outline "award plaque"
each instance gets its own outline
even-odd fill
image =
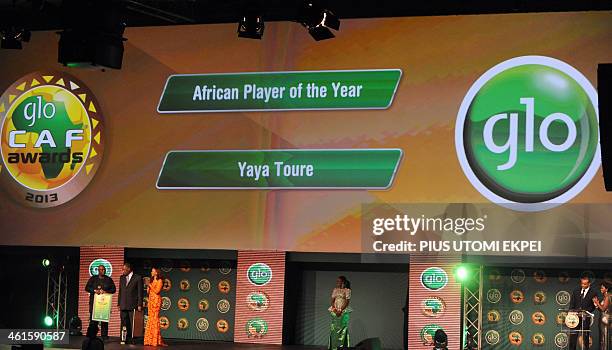
[[[94,299],[92,313],[92,321],[108,322],[110,321],[110,317],[112,305],[112,294],[102,293],[104,294],[95,294]]]

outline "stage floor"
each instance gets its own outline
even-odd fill
[[[105,350],[140,350],[145,349],[149,350],[156,349],[171,349],[190,350],[201,349],[204,347],[208,350],[317,350],[326,349],[326,347],[307,346],[299,345],[280,345],[254,344],[223,342],[200,341],[192,340],[166,339],[169,347],[159,347],[145,346],[141,344],[131,345],[133,344],[121,345],[118,338],[111,337],[105,344]],[[58,345],[50,347],[55,350],[67,349],[80,349],[84,336],[70,336],[70,344]]]

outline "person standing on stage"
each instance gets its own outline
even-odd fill
[[[123,266],[123,273],[120,278],[118,301],[117,305],[120,311],[121,321],[121,329],[126,328],[126,341],[132,343],[133,343],[133,332],[132,328],[134,311],[136,309],[141,312],[143,303],[143,284],[141,276],[133,272],[132,265],[126,261]]]
[[[590,277],[584,276],[580,280],[580,286],[573,291],[570,304],[570,310],[575,311],[586,311],[590,313],[594,313],[595,307],[592,299],[596,297],[597,291],[591,285]],[[582,327],[580,323],[576,329],[577,330],[583,329],[585,331],[582,335],[583,345],[583,349],[588,350],[590,345],[589,339],[590,333],[590,317],[581,318]],[[576,350],[578,335],[576,332],[570,334],[569,350]]]
[[[349,347],[350,345],[348,329],[349,326],[350,314],[352,310],[349,306],[351,295],[351,290],[350,283],[345,276],[339,276],[336,281],[336,287],[333,289],[331,297],[331,306],[327,309],[330,311],[331,319],[330,333],[328,349],[330,350],[334,350],[340,347]]]
[[[153,268],[151,272],[152,277],[148,287],[149,292],[148,301],[148,318],[145,330],[144,345],[157,346],[167,346],[163,341],[160,331],[160,327],[159,314],[161,306],[161,298],[160,294],[163,286],[163,279],[160,274],[159,269]]]
[[[102,294],[104,293],[113,294],[116,292],[116,288],[114,282],[110,277],[105,275],[106,271],[104,266],[101,264],[97,266],[98,274],[91,277],[90,278],[87,283],[85,289],[90,295],[89,299],[89,303],[90,323],[95,321],[91,321],[93,309],[94,294]],[[103,341],[108,339],[108,322],[101,322],[101,334]]]
[[[593,297],[593,302],[596,308],[600,311],[599,334],[600,345],[599,350],[612,350],[612,337],[610,333],[612,332],[612,314],[610,305],[612,302],[612,294],[610,291],[610,285],[603,281],[600,285],[600,291],[602,295],[601,303],[597,297]]]

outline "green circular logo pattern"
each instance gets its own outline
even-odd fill
[[[270,267],[266,264],[262,263],[255,263],[248,268],[247,273],[247,277],[249,281],[253,284],[257,286],[261,286],[265,285],[271,281],[272,277],[272,271]]]
[[[439,290],[443,288],[447,285],[448,281],[448,276],[446,272],[442,268],[436,267],[430,267],[423,271],[421,275],[421,282],[424,287],[430,290],[434,291]]]
[[[563,62],[549,57],[537,56],[524,56],[510,59],[495,66],[482,75],[472,86],[463,100],[456,122],[455,141],[458,158],[465,174],[478,191],[491,201],[515,210],[526,211],[546,210],[566,202],[582,191],[594,176],[601,162],[598,130],[597,93],[588,80],[578,70]]]
[[[111,277],[112,275],[113,270],[112,265],[108,260],[100,258],[99,258],[92,261],[89,266],[89,275],[91,276],[98,275],[98,266],[102,265],[103,266],[105,267],[105,275]]]
[[[423,345],[427,346],[431,346],[434,344],[434,340],[435,332],[439,329],[443,329],[442,327],[436,324],[428,324],[423,327],[420,332],[420,338]]]
[[[247,337],[262,338],[267,334],[268,330],[268,323],[264,319],[260,318],[254,318],[247,321],[246,326]]]

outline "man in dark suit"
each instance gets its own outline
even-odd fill
[[[578,311],[579,310],[587,311],[593,314],[595,307],[592,300],[597,294],[596,288],[592,288],[590,278],[584,275],[580,280],[580,286],[573,291],[570,304],[570,310]],[[570,334],[570,339],[569,350],[576,350],[577,344],[578,334],[575,332]],[[575,330],[583,329],[585,331],[590,329],[591,317],[586,317],[579,322],[583,323],[582,329],[580,323]],[[583,349],[589,350],[589,338],[590,332],[584,332],[582,336],[584,345]]]
[[[127,262],[123,266],[123,273],[120,278],[120,284],[118,302],[118,308],[120,309],[121,321],[121,330],[125,326],[127,332],[126,341],[133,343],[133,332],[132,328],[134,311],[136,309],[141,312],[143,303],[143,282],[141,276],[133,272],[132,265]]]
[[[105,275],[106,269],[101,263],[97,268],[98,274],[91,276],[86,285],[85,289],[89,294],[90,292],[89,303],[90,323],[94,321],[91,320],[92,315],[94,296],[95,294],[99,294],[106,293],[113,294],[116,292],[116,288],[114,282],[110,277]],[[108,322],[101,322],[101,335],[104,340],[108,339]]]

